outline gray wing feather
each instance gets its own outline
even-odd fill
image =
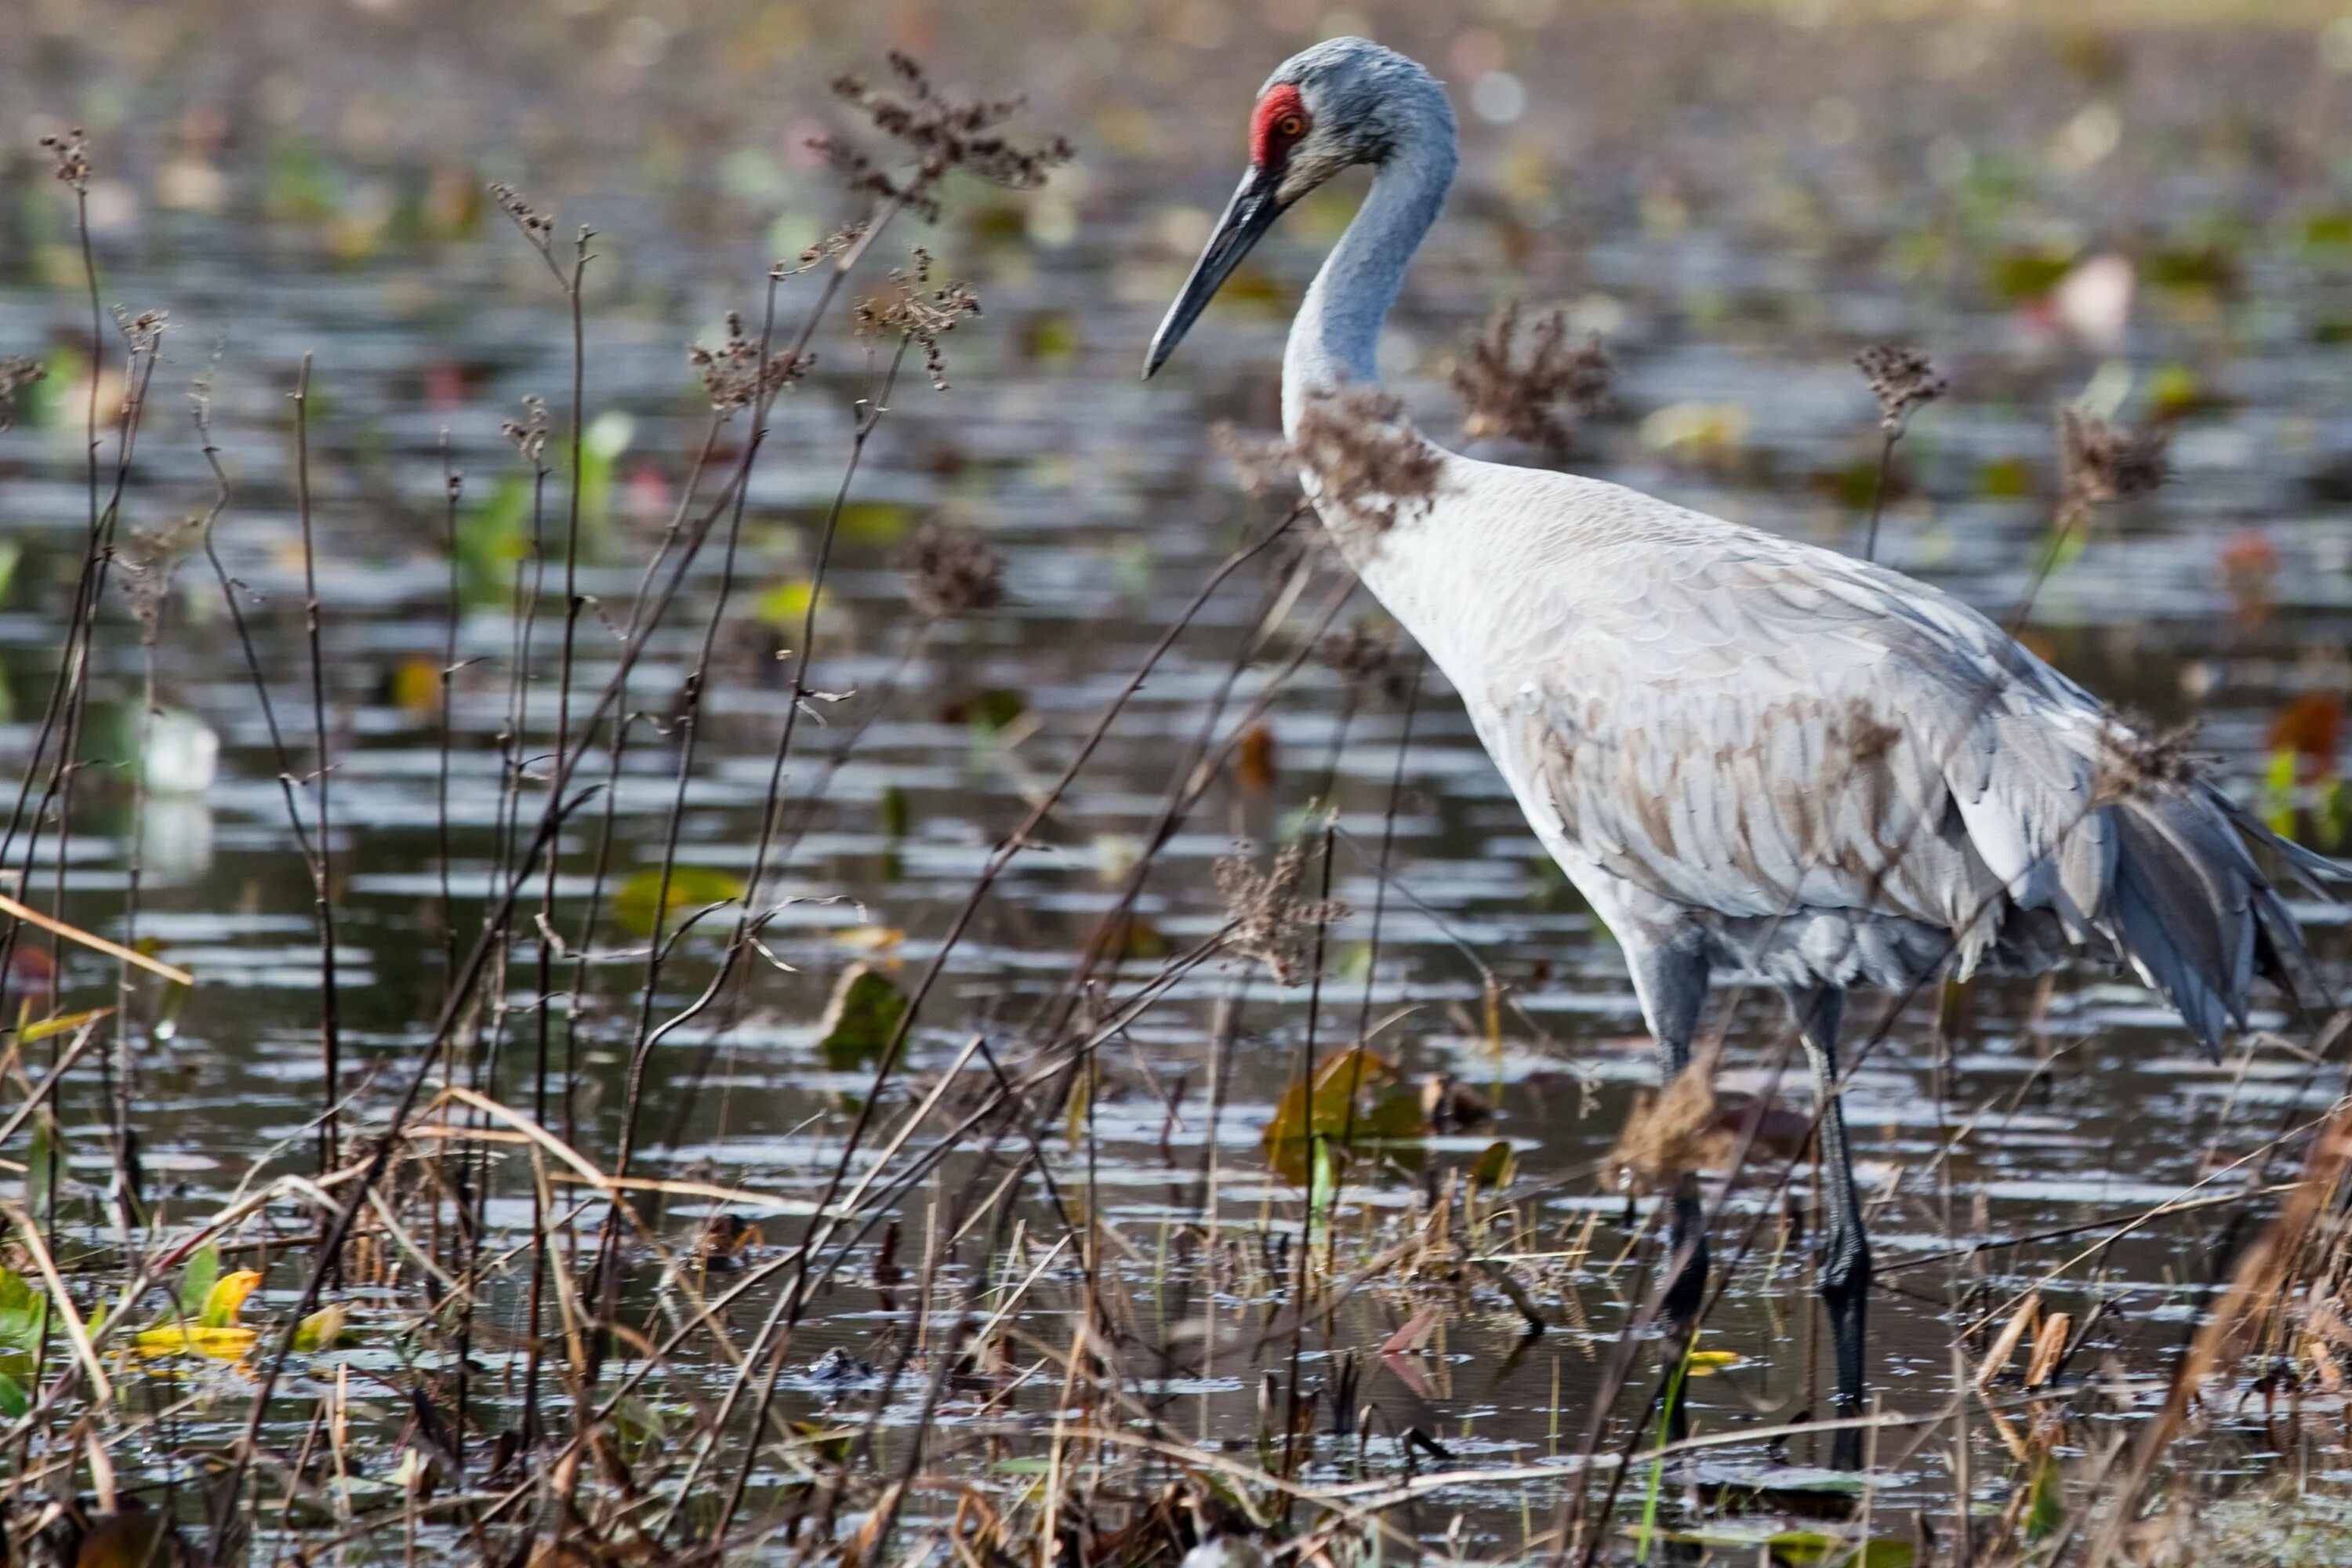
[[[2279,852],[2303,879],[2341,876],[2333,864],[2276,839],[2214,786],[2184,772],[2135,778],[2131,763],[2146,744],[2085,692],[1969,607],[1922,584],[1829,552],[1651,502],[1634,583],[1593,568],[1591,539],[1563,539],[1585,556],[1575,573],[1549,576],[1549,609],[1504,636],[1521,652],[1486,695],[1481,726],[1523,796],[1582,859],[1668,902],[1738,919],[1839,910],[1894,917],[1948,932],[1961,973],[1999,954],[2024,915],[2053,921],[2075,949],[2127,963],[2172,1004],[2209,1048],[2245,1019],[2249,988],[2259,973],[2293,992],[2312,974],[2294,921],[2248,851],[2249,840]],[[1868,920],[1845,923],[1858,944],[1878,941]]]

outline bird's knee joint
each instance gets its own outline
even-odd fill
[[[1846,1245],[1832,1247],[1823,1257],[1818,1277],[1820,1293],[1833,1303],[1858,1298],[1866,1292],[1874,1276],[1872,1258],[1866,1244],[1857,1240]]]

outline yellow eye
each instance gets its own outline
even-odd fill
[[[1298,136],[1305,129],[1305,123],[1302,118],[1296,114],[1286,114],[1277,121],[1275,128],[1277,133],[1286,138]]]

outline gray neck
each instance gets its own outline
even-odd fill
[[[1403,144],[1380,165],[1360,209],[1316,276],[1293,324],[1285,356],[1283,386],[1285,430],[1295,437],[1300,414],[1308,396],[1376,380],[1376,353],[1380,330],[1399,293],[1408,264],[1437,216],[1454,172],[1455,155],[1450,134]]]

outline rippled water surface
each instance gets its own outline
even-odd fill
[[[1309,652],[1317,622],[1381,629],[1306,526],[1238,571],[1193,618],[951,947],[882,1108],[895,1118],[954,1067],[921,1148],[991,1083],[992,1059],[1042,1096],[1003,1225],[985,1190],[1017,1169],[1023,1142],[959,1152],[860,1233],[785,1351],[782,1406],[953,1434],[935,1465],[1011,1489],[1049,1447],[1073,1324],[1088,1310],[1057,1205],[1139,1327],[1123,1418],[1257,1458],[1264,1383],[1324,1393],[1310,1480],[1529,1464],[1576,1451],[1655,1262],[1648,1198],[1623,1190],[1609,1156],[1653,1059],[1618,954],[1546,861],[1449,691],[1409,651],[1352,685]],[[2208,30],[2100,35],[2122,63],[2074,68],[2005,22],[1870,31],[1848,64],[1786,18],[1744,17],[1745,63],[1709,62],[1698,23],[1619,20],[1559,64],[1565,21],[1420,28],[1426,53],[1497,43],[1530,106],[1508,124],[1470,116],[1465,185],[1417,269],[1381,357],[1433,431],[1456,427],[1444,370],[1459,335],[1507,297],[1563,302],[1620,367],[1566,465],[1785,533],[1858,545],[1877,450],[1875,411],[1848,361],[1862,343],[1918,342],[1951,374],[1952,395],[1916,420],[1889,486],[1881,556],[1998,616],[2018,604],[2043,549],[2055,480],[2052,410],[2077,397],[2168,421],[2175,478],[2158,496],[2109,510],[2040,591],[2029,636],[2070,674],[2164,724],[2192,718],[2232,788],[2339,849],[2333,792],[2347,608],[2352,432],[2341,418],[2349,191],[2305,155],[2335,81],[2306,34]],[[819,1047],[830,994],[854,963],[913,984],[952,930],[975,879],[1226,552],[1276,521],[1240,494],[1207,427],[1271,423],[1285,317],[1353,189],[1307,203],[1148,387],[1141,349],[1233,174],[1241,115],[1259,70],[1297,40],[1230,18],[1196,83],[1135,64],[1143,136],[1084,27],[1052,55],[1035,118],[1063,117],[1083,155],[1034,195],[950,186],[948,211],[882,245],[858,289],[921,242],[983,302],[944,342],[950,391],[901,376],[849,486],[807,650],[795,647],[830,500],[886,350],[827,321],[816,373],[781,400],[750,486],[730,579],[714,545],[632,676],[617,766],[603,745],[580,777],[595,792],[566,819],[546,929],[551,1023],[541,1025],[538,881],[454,1072],[610,1166],[638,1037],[649,896],[674,832],[682,913],[751,868],[794,658],[820,695],[804,709],[785,776],[780,902],[747,983],[647,1054],[631,1172],[774,1200],[647,1196],[650,1232],[625,1246],[625,1319],[657,1324],[679,1300],[660,1249],[689,1256],[712,1213],[756,1226],[700,1288],[797,1241],[870,1091],[873,1063]],[[207,385],[228,491],[215,522],[310,816],[311,705],[288,397],[310,355],[310,443],[346,1121],[376,1124],[430,1037],[455,954],[472,942],[501,880],[514,755],[526,826],[543,805],[559,712],[570,348],[560,293],[474,191],[488,174],[537,171],[590,224],[589,447],[572,713],[593,700],[706,424],[684,357],[730,307],[757,320],[762,257],[798,248],[833,209],[773,114],[720,131],[683,182],[521,139],[384,162],[306,127],[332,122],[312,102],[264,135],[172,152],[172,134],[102,137],[102,297],[170,311],[121,528],[149,535],[214,504],[190,384]],[[2114,1232],[2183,1194],[2203,1199],[2292,1173],[2263,1152],[2336,1100],[2343,1074],[2265,1037],[2218,1065],[2150,995],[2111,976],[1921,997],[1882,1029],[1874,1000],[1849,1032],[1868,1041],[1846,1099],[1882,1271],[1874,1357],[1887,1410],[1931,1414],[1953,1389],[1952,1328],[2042,1284],[2051,1308],[2094,1319],[2065,1374],[2110,1381],[2084,1447],[2160,1377],[2256,1204],[2215,1203]],[[118,571],[94,657],[93,703],[64,834],[10,850],[70,921],[147,941],[198,984],[163,1016],[143,987],[130,1063],[153,1220],[207,1215],[258,1181],[312,1166],[324,1084],[318,937],[262,704],[202,554],[180,562],[152,647],[159,703],[142,756],[131,574]],[[23,776],[56,671],[89,514],[82,470],[86,307],[74,291],[62,198],[29,164],[0,288],[0,352],[49,354],[50,375],[0,438],[0,749]],[[1350,1292],[1296,1345],[1282,1310],[1303,1215],[1303,1170],[1265,1138],[1308,1054],[1368,1033],[1417,1125],[1423,1083],[1491,1106],[1492,1119],[1366,1150],[1345,1171],[1338,1271],[1366,1261],[1451,1204],[1444,1251]],[[1717,1266],[1734,1266],[1703,1344],[1735,1355],[1691,1388],[1696,1430],[1798,1419],[1823,1356],[1806,1289],[1810,1165],[1769,1138],[1717,1226]],[[1314,986],[1229,954],[1173,966],[1226,919],[1213,866],[1236,844],[1318,838],[1335,802],[1329,898],[1342,905]],[[296,1446],[336,1367],[376,1402],[362,1462],[388,1475],[402,1437],[404,1379],[420,1365],[448,1394],[447,1346],[410,1332],[425,1297],[414,1264],[379,1259],[352,1288],[353,1349],[302,1360],[279,1389],[271,1433]],[[907,538],[929,521],[977,530],[1003,559],[1004,604],[925,629],[901,587]],[[64,1218],[75,1246],[110,1246],[108,1081],[79,1070],[63,1096]],[[1693,1523],[1743,1488],[1819,1480],[1813,1438],[1702,1449],[1672,1475],[1668,1522]],[[520,1421],[528,1268],[493,1279],[472,1356],[473,1443]],[[1515,1477],[1443,1491],[1405,1511],[1433,1542],[1457,1511],[1486,1553],[1551,1527],[1558,1492]],[[1070,990],[1173,784],[1209,742],[1216,777],[1150,860],[1121,953]],[[1720,996],[1725,1106],[1772,1091],[1784,1059],[1778,1001]],[[1874,1507],[1946,1509],[1950,1437],[1889,1428]],[[656,984],[656,1021],[709,983],[731,908],[675,934]],[[545,559],[534,562],[527,468],[499,431],[532,395],[552,411]],[[644,1391],[676,1432],[728,1375],[696,1341]],[[173,1387],[218,1384],[188,1417],[213,1442],[241,1422],[249,1370],[203,1364],[153,1371]],[[1002,1361],[931,1387],[968,1302],[1007,1310]],[[493,1246],[520,1246],[533,1223],[529,1164],[493,1144]],[[112,962],[68,947],[60,1008],[113,999]],[[164,180],[191,156],[229,183],[218,210],[175,210]],[[2307,79],[2315,108],[2179,87]],[[689,669],[724,598],[683,783]],[[1055,1040],[1100,1034],[1090,1079],[1048,1070]],[[304,1265],[268,1267],[256,1318],[291,1308]],[[444,464],[462,476],[455,626]],[[2221,1463],[2259,1469],[2277,1439],[2251,1426]],[[289,204],[289,159],[317,162],[316,210]],[[524,687],[514,589],[540,591]],[[1371,1354],[1427,1306],[1426,1349]],[[835,1360],[911,1370],[878,1393]],[[2332,968],[2337,914],[2304,910]],[[268,1222],[308,1235],[316,1213],[290,1201]],[[780,316],[814,297],[813,279],[784,282]]]

